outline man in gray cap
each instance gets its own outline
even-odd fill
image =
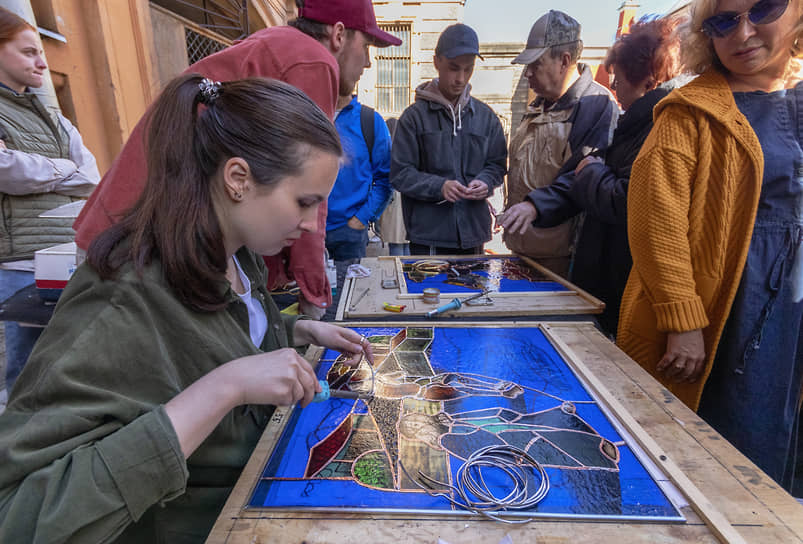
[[[511,139],[509,173],[505,189],[505,212],[499,223],[505,230],[503,239],[510,250],[535,258],[560,275],[568,278],[577,220],[573,218],[560,224],[541,224],[538,210],[551,205],[551,190],[534,190],[550,186],[559,175],[574,170],[582,158],[592,152],[603,150],[609,145],[618,117],[619,109],[611,93],[604,87],[595,82],[590,67],[577,63],[584,46],[580,37],[581,27],[577,21],[563,12],[551,10],[536,21],[531,29],[526,47],[512,62],[526,65],[525,72],[530,87],[537,95]]]
[[[506,144],[501,122],[489,106],[470,96],[470,81],[476,57],[480,56],[478,38],[474,30],[463,24],[455,24],[446,28],[440,36],[435,49],[434,64],[440,76],[416,88],[416,101],[404,111],[399,120],[393,140],[390,176],[391,184],[401,193],[404,221],[410,243],[410,254],[482,254],[483,244],[491,239],[491,216],[486,200],[503,181],[506,169]]]

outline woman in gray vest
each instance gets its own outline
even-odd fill
[[[94,156],[83,146],[81,137],[73,125],[56,111],[48,110],[30,89],[42,87],[46,67],[36,29],[11,11],[0,8],[0,132],[2,143],[0,147],[0,206],[2,217],[0,224],[0,300],[6,299],[20,289],[34,283],[33,258],[35,250],[73,241],[72,221],[40,218],[41,213],[90,194],[100,179]],[[6,353],[6,386],[9,392],[42,329],[21,326],[17,323],[6,322],[5,331]]]

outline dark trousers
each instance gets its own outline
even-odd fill
[[[332,303],[326,311],[323,320],[328,321],[334,320],[342,291],[348,266],[359,263],[361,258],[365,256],[368,243],[368,229],[357,230],[346,225],[326,232],[326,248],[336,267],[337,279]]]
[[[470,248],[459,248],[436,246],[429,246],[410,242],[409,246],[410,248],[410,255],[481,255],[484,253],[483,246],[481,246]]]

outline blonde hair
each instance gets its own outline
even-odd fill
[[[702,32],[702,22],[716,13],[718,0],[694,0],[690,6],[690,16],[679,29],[681,36],[681,61],[687,70],[700,75],[713,65],[723,67],[716,55],[711,38]],[[798,24],[793,32],[796,37],[794,46],[790,52],[790,61],[787,71],[793,71],[799,66],[798,62],[792,60],[800,55],[803,44],[803,2],[799,0],[791,0],[788,9],[797,10],[798,16]]]

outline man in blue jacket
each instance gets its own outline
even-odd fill
[[[434,64],[439,77],[416,88],[416,101],[404,111],[399,120],[394,137],[391,165],[391,184],[401,193],[404,221],[410,243],[410,253],[414,255],[461,254],[481,254],[485,243],[491,239],[491,214],[486,200],[503,181],[506,170],[507,153],[505,137],[499,119],[490,107],[471,96],[469,83],[479,51],[479,43],[475,31],[464,24],[455,24],[446,28],[440,36],[435,49]]]
[[[335,296],[339,299],[347,268],[366,255],[369,223],[377,220],[389,201],[391,191],[389,183],[390,149],[391,142],[388,128],[383,118],[370,108],[364,106],[350,93],[338,97],[335,122],[344,150],[344,158],[335,183],[328,199],[328,211],[326,231],[326,248],[337,269],[337,287]],[[334,301],[326,315],[331,317],[338,303]]]

